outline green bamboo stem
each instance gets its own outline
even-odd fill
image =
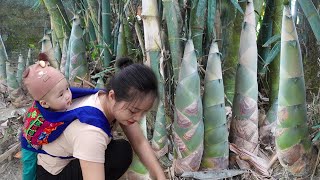
[[[32,59],[31,53],[31,49],[29,48],[27,56],[26,64],[26,68],[27,67],[33,64],[34,63]]]
[[[234,7],[229,1],[223,1],[223,11],[221,15],[222,20],[222,27],[227,27],[224,29],[222,29],[223,34],[222,51],[224,62],[223,66],[224,72],[223,76],[224,82],[224,87],[227,100],[226,104],[230,106],[233,105],[228,102],[233,100],[235,91],[235,84],[236,74],[235,74],[238,61],[238,55],[240,38],[241,26],[242,28],[243,15],[238,11]]]
[[[270,69],[269,76],[270,88],[269,99],[270,99],[269,103],[272,104],[273,104],[276,99],[278,98],[279,86],[279,76],[280,58],[280,54],[278,54],[269,66],[269,71]],[[273,26],[272,30],[273,35],[281,34],[282,15],[283,5],[283,1],[275,1],[275,4],[274,9],[275,7],[274,13],[272,17],[273,21]]]
[[[307,119],[306,94],[302,59],[300,47],[296,30],[295,25],[293,22],[289,6],[285,6],[283,12],[282,23],[281,42],[280,65],[280,79],[278,101],[278,113],[276,133],[276,147],[277,155],[281,165],[287,170],[297,177],[307,178],[312,172],[315,165],[316,155],[309,138]]]
[[[85,17],[84,20],[86,25],[86,29],[88,32],[89,38],[91,43],[95,45],[95,44],[99,43],[98,42],[94,25],[91,19],[91,11],[90,13],[89,8],[87,0],[81,0],[81,2],[77,3],[76,2],[76,6],[73,8],[77,10],[82,8],[82,7],[87,10],[84,13]],[[77,6],[77,5],[82,4],[82,6]]]
[[[16,77],[18,83],[20,86],[22,81],[22,77],[23,71],[24,71],[26,67],[25,66],[26,62],[22,55],[20,54],[19,53],[18,60],[18,64],[17,68]]]
[[[120,25],[120,19],[119,17],[115,25],[114,24],[114,28],[112,32],[113,32],[113,50],[114,54],[116,54],[118,46],[117,43],[118,45],[118,40]]]
[[[6,63],[8,60],[8,58],[5,46],[2,39],[1,34],[0,35],[0,90],[1,92],[5,92],[7,88],[6,89],[7,84],[6,80],[7,78],[6,67]]]
[[[194,0],[192,1],[191,2],[191,13],[190,17],[191,33],[194,44],[194,45],[196,52],[197,58],[201,61],[203,54],[203,47],[202,42],[203,44],[203,38],[205,23],[205,15],[207,4],[207,0]]]
[[[86,28],[88,32],[90,40],[93,44],[96,44],[97,43],[97,39],[94,25],[91,19],[90,11],[88,9],[88,4],[87,0],[81,0],[82,6],[83,4],[84,9],[86,9],[85,13],[83,14],[85,14],[85,18],[84,18],[85,20]],[[75,9],[79,9],[82,7],[75,7]],[[104,0],[103,3],[105,2]],[[102,16],[103,18],[103,15]]]
[[[166,126],[167,126],[166,118],[167,116],[165,112],[165,102],[164,79],[163,60],[162,51],[163,47],[160,35],[160,27],[158,7],[156,0],[142,0],[142,17],[144,30],[144,34],[146,55],[147,59],[146,64],[149,64],[152,69],[155,73],[157,77],[158,83],[159,101],[156,118],[155,120],[154,135],[152,138],[152,143],[153,149],[158,156],[158,158],[166,157],[168,150],[168,146]]]
[[[103,65],[106,69],[109,66],[112,59],[111,42],[112,37],[111,34],[111,13],[110,4],[110,0],[105,0],[103,1],[102,2],[102,29],[104,53],[103,61]]]
[[[130,26],[130,15],[128,15],[125,13],[126,14],[123,19],[123,25],[125,37],[125,41],[127,48],[128,53],[128,57],[130,57],[134,58],[134,52],[135,54],[134,47],[135,49],[134,45],[134,42],[132,32],[132,30]]]
[[[215,37],[216,39],[215,28],[215,16],[216,12],[217,4],[216,0],[208,0],[208,6],[207,4],[208,13],[207,11],[206,30],[206,48],[205,46],[206,52],[209,52],[210,45]]]
[[[207,63],[204,84],[203,104],[204,124],[204,153],[202,159],[201,165],[201,169],[206,170],[227,169],[229,162],[229,147],[228,136],[229,134],[226,120],[226,116],[224,98],[224,88],[223,84],[220,54],[217,42],[213,40],[210,50]]]
[[[258,61],[258,73],[261,75],[265,75],[266,71],[266,64],[265,62],[271,49],[271,47],[270,46],[266,47],[263,47],[264,43],[266,43],[272,36],[272,27],[273,29],[272,21],[272,17],[274,14],[275,7],[274,6],[274,0],[267,0],[266,5],[265,12],[263,18],[263,19],[259,33],[257,42],[258,48],[258,52],[259,56]]]
[[[139,45],[141,49],[143,57],[142,62],[146,62],[146,55],[144,41],[142,33],[141,28],[138,22],[136,21],[134,25],[135,31],[138,39]]]
[[[182,18],[180,14],[180,10],[179,6],[176,1],[172,0],[162,0],[164,7],[164,14],[166,22],[166,26],[168,31],[168,39],[170,48],[171,56],[171,60],[173,71],[173,77],[174,85],[178,79],[180,66],[182,57],[181,40],[182,36],[181,38],[180,32],[181,28]]]
[[[101,29],[99,19],[101,18],[98,18],[99,6],[98,1],[94,0],[85,0],[87,1],[88,9],[88,10],[90,14],[90,19],[92,23],[95,30],[95,34],[97,38],[98,44],[100,44],[102,36],[101,38]]]

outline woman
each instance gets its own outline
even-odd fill
[[[42,146],[42,149],[49,154],[38,154],[38,158],[37,179],[43,179],[48,180],[55,179],[62,179],[69,180],[78,179],[91,180],[118,179],[123,175],[129,166],[132,160],[132,148],[149,171],[152,178],[157,179],[166,179],[162,169],[149,143],[143,134],[138,123],[141,119],[152,107],[158,96],[156,77],[150,68],[141,64],[132,64],[131,60],[127,58],[123,58],[116,61],[121,70],[111,79],[107,87],[107,91],[100,91],[95,94],[75,99],[68,111],[81,107],[91,106],[97,108],[102,112],[106,119],[105,123],[111,127],[117,121],[123,130],[129,141],[121,140],[114,140],[103,130],[98,126],[94,126],[77,119],[72,122],[55,141]],[[62,158],[63,157],[69,157],[72,156],[76,159]]]

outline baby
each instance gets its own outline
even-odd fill
[[[35,101],[32,106],[28,111],[25,120],[24,124],[23,135],[27,141],[31,144],[38,144],[47,143],[47,137],[40,138],[41,142],[40,143],[38,138],[33,137],[37,135],[35,129],[41,126],[44,118],[37,107],[39,105],[51,111],[58,112],[64,111],[71,105],[72,99],[72,95],[70,90],[69,85],[64,75],[58,70],[50,66],[46,61],[41,61],[47,59],[46,55],[40,52],[39,58],[39,62],[35,64],[30,66],[24,71],[23,76],[23,82],[28,92]],[[22,148],[23,180],[34,180],[37,178],[35,177],[37,166],[37,153],[30,151],[26,149]],[[52,125],[58,125],[57,123]]]

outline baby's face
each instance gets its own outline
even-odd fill
[[[50,109],[54,110],[55,111],[65,111],[71,105],[72,101],[72,95],[70,90],[69,85],[65,78],[64,79],[60,81],[57,85],[46,94],[43,99],[45,100]]]

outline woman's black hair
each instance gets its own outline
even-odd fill
[[[125,101],[129,102],[136,98],[140,98],[139,95],[143,98],[143,95],[151,94],[158,98],[158,87],[157,80],[156,76],[152,70],[152,69],[147,66],[142,64],[134,63],[132,59],[125,57],[116,60],[116,65],[119,70],[108,83],[107,87],[107,91],[114,90],[115,96],[116,101]]]

